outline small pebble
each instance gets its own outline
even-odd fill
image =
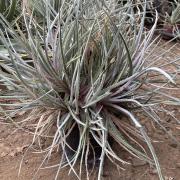
[[[105,172],[102,174],[103,177],[107,177],[111,175],[107,172]]]
[[[158,173],[157,169],[151,169],[150,172],[150,174],[155,175]]]
[[[174,180],[174,178],[173,177],[169,177],[165,176],[164,179],[167,180]]]
[[[169,145],[174,148],[177,148],[178,144],[177,146],[177,143],[173,142],[172,141]]]
[[[0,155],[1,158],[5,157],[8,153],[6,152],[2,152]]]
[[[162,130],[157,130],[157,133],[161,135],[164,135],[166,133]]]
[[[147,164],[148,163],[139,159],[136,158],[132,160],[132,164],[134,167],[143,166]]]
[[[179,168],[180,168],[180,163],[176,163],[176,167]]]
[[[26,164],[28,164],[28,160],[27,160],[23,162]]]

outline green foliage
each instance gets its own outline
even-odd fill
[[[14,20],[14,16],[16,15],[18,2],[20,0],[0,0],[0,13],[1,13],[5,16],[8,21],[10,21]]]
[[[177,2],[176,6],[173,11],[171,16],[170,17],[170,23],[174,25],[176,24],[180,24],[180,1],[179,3]]]

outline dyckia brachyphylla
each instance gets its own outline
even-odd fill
[[[3,72],[0,74],[1,82],[5,83],[9,91],[7,90],[1,94],[1,98],[7,99],[10,103],[13,98],[13,103],[6,104],[0,103],[6,118],[10,118],[22,111],[26,111],[30,112],[28,117],[22,121],[23,123],[33,121],[37,122],[34,134],[33,143],[40,137],[48,137],[49,130],[56,124],[57,130],[53,137],[52,144],[44,150],[47,154],[42,164],[49,159],[54,148],[60,145],[62,148],[62,157],[58,165],[56,180],[60,169],[68,165],[80,180],[82,173],[82,165],[84,162],[88,178],[89,177],[88,160],[88,155],[91,148],[90,137],[94,139],[101,148],[101,152],[98,177],[100,179],[103,171],[104,159],[106,156],[115,163],[119,162],[130,164],[117,156],[109,143],[108,138],[110,136],[121,146],[132,155],[150,163],[156,165],[160,179],[163,179],[158,161],[150,141],[143,127],[137,117],[133,114],[133,110],[137,108],[143,110],[147,115],[153,119],[156,114],[152,106],[163,103],[162,97],[165,99],[177,100],[164,94],[159,93],[160,87],[152,89],[143,88],[148,85],[149,78],[148,74],[154,72],[164,76],[168,83],[174,83],[173,78],[163,70],[157,67],[153,67],[145,66],[145,54],[152,44],[151,39],[156,26],[157,18],[153,27],[148,33],[144,29],[144,25],[146,2],[139,5],[143,12],[133,12],[133,4],[129,1],[123,6],[115,1],[99,1],[89,0],[79,1],[64,0],[59,5],[58,9],[54,10],[51,4],[46,1],[42,1],[45,8],[44,17],[47,17],[38,24],[32,12],[30,16],[23,9],[24,21],[26,29],[23,33],[18,24],[15,31],[1,14],[0,24],[6,28],[5,34],[1,30],[1,40],[8,51],[8,56],[0,54],[2,66],[8,73]],[[65,150],[68,143],[67,138],[75,125],[79,132],[78,146],[72,157],[68,158]],[[148,157],[146,152],[142,145],[138,142],[137,138],[146,142],[153,157]],[[79,164],[80,168],[79,174],[74,168],[75,164]],[[121,119],[122,115],[128,117],[129,121],[125,122]],[[14,42],[18,45],[19,49],[14,46]],[[66,157],[67,162],[62,161]],[[136,146],[132,145],[134,142]]]

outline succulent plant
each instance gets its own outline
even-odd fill
[[[157,23],[157,17],[154,25],[150,31],[146,32],[144,26],[146,3],[139,4],[144,11],[140,13],[133,12],[133,5],[131,1],[122,6],[116,1],[76,0],[63,0],[55,11],[53,7],[48,1],[41,1],[45,9],[43,22],[40,26],[33,17],[33,13],[29,17],[23,9],[24,22],[26,29],[26,34],[22,32],[18,24],[15,30],[11,26],[1,14],[0,17],[0,23],[5,29],[5,33],[0,29],[0,39],[8,51],[8,55],[0,54],[1,65],[7,72],[0,72],[0,80],[1,84],[5,84],[9,90],[1,91],[0,98],[7,100],[8,103],[0,104],[2,111],[7,119],[13,121],[18,127],[22,124],[32,122],[35,129],[33,142],[42,137],[49,137],[49,131],[55,125],[57,128],[55,133],[52,137],[52,144],[44,150],[47,154],[42,164],[50,157],[53,149],[60,146],[63,153],[58,165],[58,171],[67,165],[80,180],[82,172],[82,165],[85,164],[87,175],[89,177],[88,160],[89,150],[92,149],[90,138],[94,140],[98,144],[101,149],[100,161],[98,175],[99,180],[103,172],[104,159],[107,157],[116,164],[118,161],[124,164],[130,164],[117,156],[110,144],[108,137],[112,137],[117,143],[132,155],[151,164],[155,164],[157,168],[160,179],[163,179],[159,163],[150,140],[141,122],[135,115],[135,110],[139,109],[147,115],[152,120],[159,124],[158,117],[154,109],[158,105],[178,100],[161,92],[165,85],[174,83],[173,77],[160,68],[145,64],[147,59],[145,55],[152,45],[151,39]],[[72,157],[68,157],[65,147],[68,146],[67,138],[75,126],[78,130],[79,134],[78,141],[78,146]],[[158,81],[153,81],[156,85],[160,83],[159,87],[155,86],[148,88],[149,82],[153,83],[149,74],[156,73],[164,76],[168,80],[163,83]],[[29,112],[29,116],[21,122],[16,122],[11,118],[23,110]],[[141,144],[145,142],[153,157],[148,156],[146,151]],[[78,163],[80,167],[80,173],[76,172],[74,167]],[[20,48],[14,48],[13,42],[16,42]],[[123,116],[127,117],[126,123],[122,118]],[[63,162],[64,157],[67,159]]]
[[[173,27],[174,30],[172,30],[176,36],[180,37],[180,2],[176,2],[174,9],[172,12],[171,16],[169,18],[170,24],[174,26],[174,29]]]
[[[179,38],[180,24],[180,2],[175,0],[169,0],[161,1],[157,0],[156,2],[155,0],[155,8],[159,13],[159,18],[161,23],[160,24],[162,27],[163,28],[161,33],[162,33],[164,38],[168,39],[175,38]]]

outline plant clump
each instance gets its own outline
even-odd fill
[[[4,47],[8,50],[8,54],[0,54],[1,65],[5,70],[0,72],[0,82],[8,88],[4,91],[0,91],[0,97],[8,102],[0,105],[6,119],[13,121],[18,127],[22,124],[32,122],[34,129],[34,134],[33,143],[42,137],[52,137],[52,142],[50,146],[45,148],[46,155],[42,165],[50,158],[52,153],[55,148],[62,148],[62,157],[59,161],[56,179],[60,170],[64,167],[69,166],[71,171],[80,179],[82,174],[82,167],[84,164],[88,178],[90,172],[88,165],[89,154],[92,154],[94,165],[96,160],[96,150],[94,144],[100,148],[99,164],[98,169],[98,179],[100,179],[103,171],[105,157],[115,163],[130,164],[119,157],[118,157],[109,140],[109,137],[132,155],[151,164],[156,166],[160,179],[163,179],[159,163],[149,137],[147,135],[145,130],[140,121],[135,114],[136,110],[140,110],[144,113],[152,120],[159,124],[157,115],[154,109],[158,106],[178,100],[160,91],[166,86],[175,84],[174,77],[166,72],[161,68],[146,63],[147,58],[146,53],[151,49],[153,33],[156,27],[157,19],[157,13],[155,23],[151,29],[147,32],[144,28],[144,23],[146,11],[146,1],[139,5],[142,12],[132,10],[135,4],[128,0],[124,6],[116,1],[75,0],[77,1],[65,0],[55,6],[47,1],[40,1],[43,5],[43,11],[39,10],[44,16],[41,21],[37,20],[38,13],[33,11],[33,6],[30,16],[24,6],[23,13],[25,27],[23,30],[17,23],[15,28],[0,14],[0,25],[4,27],[5,31],[0,30],[0,39]],[[27,111],[30,115],[21,122],[16,122],[12,118],[22,111]],[[75,134],[78,144],[74,150],[68,137],[74,130],[75,128],[79,135]],[[158,78],[164,76],[165,82],[154,81],[155,86],[148,87],[151,80],[150,74],[156,74]],[[51,136],[48,134],[55,125],[57,131]],[[77,164],[81,167],[79,173],[74,169]],[[149,150],[145,150],[142,145],[146,143]],[[66,148],[69,148],[73,152],[70,156]],[[123,116],[127,117],[126,121],[122,120]],[[152,153],[148,157],[148,151]]]

